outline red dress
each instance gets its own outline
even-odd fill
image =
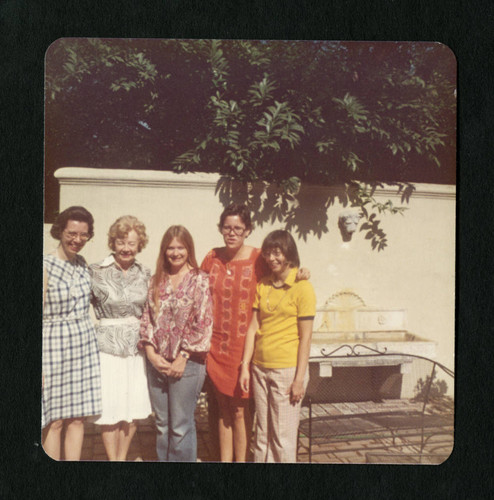
[[[207,360],[207,373],[218,391],[230,397],[245,398],[252,396],[240,389],[238,381],[246,334],[252,317],[252,308],[257,282],[267,273],[267,268],[260,254],[260,249],[253,249],[248,259],[228,261],[221,257],[222,253],[220,249],[213,249],[207,254],[200,268],[209,273],[210,287],[213,300],[213,332],[210,351]]]

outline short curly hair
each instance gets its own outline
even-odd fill
[[[66,227],[69,220],[72,220],[80,222],[84,222],[88,224],[88,228],[89,240],[94,236],[94,220],[92,215],[88,210],[81,206],[72,206],[62,211],[57,217],[49,232],[53,238],[57,240],[61,240],[62,234]]]
[[[233,203],[226,207],[220,216],[220,220],[218,226],[220,233],[225,221],[228,216],[239,216],[243,223],[246,227],[246,230],[253,231],[253,223],[252,223],[249,209],[244,205]]]
[[[137,234],[139,242],[138,247],[138,253],[148,244],[148,239],[145,225],[135,217],[130,215],[126,215],[118,218],[111,226],[108,233],[108,245],[111,250],[115,252],[115,239],[124,239],[130,231],[134,230]]]

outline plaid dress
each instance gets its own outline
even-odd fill
[[[42,393],[42,426],[44,427],[54,420],[97,415],[101,413],[101,391],[99,354],[94,329],[89,315],[90,293],[90,278],[86,263],[83,257],[76,255],[74,262],[62,260],[53,255],[45,255],[44,266],[48,275],[48,282],[43,314],[42,370],[44,381]]]

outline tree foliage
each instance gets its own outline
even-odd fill
[[[46,171],[48,176],[57,168],[68,165],[114,168],[172,169],[179,172],[196,171],[217,172],[223,175],[217,189],[223,202],[240,198],[257,210],[258,223],[269,218],[283,220],[289,228],[297,228],[302,235],[325,232],[323,209],[335,201],[329,196],[321,201],[320,217],[312,226],[301,230],[304,211],[301,189],[306,183],[345,186],[345,203],[360,207],[366,220],[362,226],[375,249],[386,247],[386,237],[376,216],[386,213],[403,213],[403,207],[377,203],[372,194],[379,183],[395,184],[405,200],[412,194],[414,182],[455,183],[456,63],[448,47],[434,43],[372,43],[309,41],[302,42],[225,40],[149,40],[61,39],[48,50],[46,81]]]

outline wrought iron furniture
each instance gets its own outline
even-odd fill
[[[312,462],[315,442],[318,448],[315,453],[327,453],[332,457],[358,449],[358,441],[370,443],[358,451],[367,462],[398,463],[440,463],[447,458],[452,449],[454,422],[453,399],[446,395],[447,387],[454,379],[454,372],[438,362],[422,356],[394,352],[378,351],[361,344],[343,345],[328,353],[321,351],[321,356],[310,357],[310,379],[304,402],[306,417],[302,414],[299,430],[299,457],[303,440],[308,441],[308,461]],[[437,377],[446,377],[447,382]]]

